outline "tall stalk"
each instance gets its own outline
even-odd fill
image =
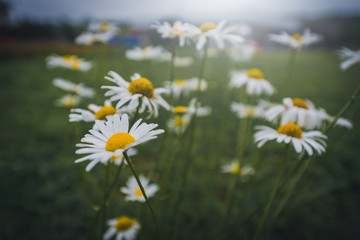
[[[145,191],[139,178],[134,168],[134,166],[130,160],[126,152],[123,153],[125,159],[133,174],[143,195],[148,206],[151,212],[155,225],[157,229],[158,235],[158,239],[161,239],[161,234],[157,219],[154,211],[150,203]]]
[[[264,213],[260,222],[258,226],[257,231],[253,239],[253,240],[257,240],[260,235],[261,231],[262,231],[263,225],[268,215],[270,209],[272,205],[274,199],[279,188],[280,182],[283,175],[284,171],[287,161],[289,153],[290,147],[290,145],[287,145],[286,148],[283,161],[280,168],[280,171],[276,179],[275,185],[269,199],[265,209]]]
[[[290,50],[289,65],[287,75],[285,79],[285,81],[283,87],[283,91],[282,95],[283,97],[287,97],[289,90],[289,88],[291,84],[293,72],[296,57],[299,50],[298,48],[295,49],[291,48]]]

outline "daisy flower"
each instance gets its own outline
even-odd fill
[[[196,47],[198,50],[202,49],[207,41],[208,40],[214,40],[218,48],[224,48],[225,46],[225,41],[229,41],[232,45],[236,46],[244,40],[241,36],[236,33],[237,28],[236,26],[226,27],[225,28],[226,22],[227,21],[223,20],[216,25],[215,23],[210,22],[206,22],[201,25],[197,30],[195,34],[194,34],[197,39],[197,42]]]
[[[164,51],[164,49],[160,46],[147,46],[149,47],[139,48],[141,47],[136,47],[132,49],[127,50],[125,54],[127,58],[133,60],[137,61],[146,60],[157,60],[161,58]]]
[[[247,43],[246,44],[242,44],[237,48],[230,48],[229,50],[229,54],[231,58],[235,61],[239,61],[246,62],[250,61],[258,50],[257,46],[255,44]]]
[[[135,177],[133,176],[128,179],[126,187],[121,187],[121,192],[127,195],[124,200],[131,201],[137,201],[144,202],[146,201],[138,184]],[[141,183],[148,198],[153,197],[155,194],[159,189],[158,185],[154,184],[150,184],[148,179],[142,175],[140,175],[139,178]]]
[[[190,78],[192,79],[188,79],[187,82],[188,88],[192,91],[198,91],[202,92],[206,90],[208,87],[207,81],[203,79],[199,80],[198,78]]]
[[[261,105],[252,106],[234,102],[231,105],[231,109],[240,119],[245,118],[249,118],[247,117],[253,118],[257,118],[262,117],[262,116],[264,112],[264,107]]]
[[[191,116],[188,114],[184,114],[186,115],[178,115],[168,120],[167,125],[169,129],[170,130],[178,135],[183,134],[185,131],[191,120]]]
[[[174,66],[177,67],[187,67],[193,64],[193,58],[189,57],[175,57],[174,62]]]
[[[114,35],[114,34],[109,32],[105,33],[101,32],[99,33],[87,32],[83,32],[75,39],[75,43],[81,45],[86,45],[88,46],[97,43],[101,43],[105,44],[109,42],[112,37],[113,39]]]
[[[249,95],[262,95],[260,94],[272,95],[275,91],[273,87],[268,81],[264,79],[264,75],[262,71],[256,68],[253,68],[246,71],[233,71],[229,85],[230,87],[234,87],[238,88],[244,85],[246,85],[246,90]]]
[[[177,21],[172,25],[168,22],[164,22],[162,23],[158,22],[151,26],[153,28],[160,34],[162,38],[171,38],[169,39],[179,38],[179,46],[181,47],[185,46],[187,40],[191,38],[197,30],[198,29],[194,26],[188,23],[182,23],[181,21]]]
[[[319,35],[314,33],[311,33],[309,29],[305,29],[303,34],[297,33],[291,35],[287,34],[289,33],[283,32],[280,34],[271,34],[269,35],[269,39],[275,42],[290,46],[291,47],[296,49],[305,46],[318,42],[323,38]]]
[[[335,117],[328,114],[324,109],[320,108],[318,111],[319,117],[322,121],[323,119],[323,123],[321,127],[325,127],[325,126],[333,121]],[[335,126],[339,126],[344,127],[349,129],[353,128],[353,125],[350,120],[340,117],[340,119],[339,117],[335,123]]]
[[[81,98],[78,96],[70,95],[66,95],[61,98],[55,101],[55,105],[57,106],[66,107],[73,107],[79,105]]]
[[[86,166],[86,171],[89,171],[98,163],[108,164],[107,163],[111,157],[116,157],[129,149],[147,141],[157,138],[157,135],[162,133],[165,131],[161,129],[153,130],[159,125],[153,124],[141,123],[141,119],[135,122],[133,126],[129,129],[129,121],[127,113],[120,116],[116,114],[110,119],[105,122],[98,120],[94,121],[97,129],[91,129],[81,140],[82,143],[75,145],[81,148],[76,151],[76,154],[89,154],[86,156],[78,159],[74,162],[77,163],[89,160],[91,162]]]
[[[103,22],[91,23],[89,24],[88,29],[90,31],[95,32],[110,33],[114,33],[120,30],[115,26],[115,25],[105,21],[101,21]]]
[[[249,164],[248,166],[248,164],[241,168],[238,162],[239,161],[234,161],[228,164],[223,165],[221,169],[221,172],[225,173],[238,174],[241,176],[251,175],[255,173],[254,167],[253,169]]]
[[[131,77],[131,81],[130,83],[126,81],[119,75],[115,71],[110,71],[105,78],[106,79],[118,85],[119,86],[102,86],[101,88],[105,89],[109,89],[105,94],[105,96],[111,96],[110,101],[114,101],[119,100],[115,108],[119,108],[123,106],[128,102],[128,110],[136,109],[139,104],[140,99],[141,101],[141,105],[139,111],[141,114],[146,108],[151,115],[158,116],[158,107],[159,105],[163,107],[167,110],[171,109],[166,101],[162,98],[160,94],[168,93],[167,89],[161,88],[154,89],[152,82],[146,78],[140,76],[140,74],[136,73]]]
[[[85,86],[84,85],[83,83],[77,84],[67,80],[61,78],[57,78],[53,80],[53,85],[63,90],[67,91],[71,93],[74,93],[80,96],[81,97],[86,97],[91,98],[93,97],[95,93],[93,89]]]
[[[324,116],[319,110],[317,110],[311,101],[298,98],[283,98],[283,104],[279,104],[269,108],[264,114],[264,118],[269,121],[273,121],[276,122],[280,120],[281,125],[285,124],[289,122],[293,122],[305,129],[310,129],[308,130],[316,129],[321,127]]]
[[[66,55],[62,56],[54,55],[53,56],[49,56],[46,58],[47,66],[50,68],[58,67],[62,67],[75,70],[86,71],[90,70],[92,67],[92,63],[79,58],[75,55]]]
[[[126,111],[119,109],[117,109],[110,104],[112,103],[108,100],[106,100],[103,106],[101,106],[94,104],[89,104],[88,107],[89,110],[81,109],[79,108],[75,109],[71,109],[71,113],[72,112],[69,116],[69,121],[72,122],[84,121],[87,122],[95,122],[95,120],[100,120],[104,121],[109,119],[113,117],[116,114],[120,114],[120,115]]]
[[[103,240],[110,240],[114,235],[116,240],[134,240],[136,237],[137,232],[139,231],[140,227],[139,223],[134,219],[131,218],[127,216],[121,216],[117,218],[109,220],[107,223],[109,225],[109,229],[105,232],[103,236]]]
[[[314,150],[319,154],[325,152],[326,142],[323,140],[328,138],[319,131],[313,131],[305,132],[295,123],[290,122],[280,126],[277,130],[266,126],[256,126],[256,131],[254,135],[255,141],[258,147],[262,146],[268,141],[275,140],[279,143],[283,142],[287,144],[293,143],[292,144],[294,148],[297,153],[301,153],[302,151],[306,151],[310,157],[312,154],[313,156]]]
[[[360,62],[360,50],[354,51],[356,50],[351,50],[347,48],[343,47],[339,52],[342,62],[341,62],[340,66],[342,70],[345,70],[354,65],[355,63]]]

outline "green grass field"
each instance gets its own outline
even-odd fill
[[[69,109],[56,107],[53,102],[64,94],[52,85],[54,77],[63,77],[75,82],[83,82],[97,90],[96,104],[102,104],[104,91],[98,88],[102,85],[112,85],[102,77],[110,70],[116,71],[128,81],[133,73],[137,72],[153,81],[155,87],[161,87],[170,74],[167,63],[135,62],[124,58],[124,49],[113,49],[102,56],[84,53],[79,56],[95,61],[96,69],[85,73],[59,69],[48,70],[44,58],[52,52],[13,57],[1,62],[0,71],[1,86],[0,91],[1,118],[0,137],[1,154],[0,161],[0,239],[87,239],[96,208],[101,203],[105,166],[100,164],[89,173],[85,172],[85,164],[75,164],[75,145],[86,132],[92,127],[92,123],[68,123]],[[236,144],[239,121],[230,110],[230,101],[239,100],[239,93],[228,89],[229,70],[256,67],[262,69],[267,79],[280,91],[288,66],[288,52],[283,50],[264,50],[256,55],[253,61],[242,65],[233,63],[224,55],[208,60],[205,71],[205,77],[209,83],[209,88],[201,97],[201,103],[212,107],[212,115],[199,119],[192,148],[196,154],[191,165],[183,200],[179,212],[177,228],[174,222],[174,201],[179,191],[178,187],[186,161],[186,154],[180,150],[176,155],[172,169],[170,164],[176,139],[169,133],[162,134],[158,139],[138,147],[139,153],[133,158],[137,171],[146,175],[160,186],[160,191],[151,201],[157,214],[163,235],[174,234],[173,239],[252,239],[263,211],[258,212],[243,224],[249,214],[263,201],[267,199],[273,187],[283,149],[279,144],[269,143],[262,150],[258,150],[253,142],[253,137],[249,138],[244,161],[256,167],[256,174],[246,182],[239,182],[230,215],[224,220],[221,214],[231,176],[220,172],[220,167],[235,157]],[[298,185],[288,204],[275,223],[270,220],[266,228],[268,239],[356,239],[360,234],[360,163],[359,159],[360,133],[360,99],[344,115],[354,123],[354,129],[335,128],[329,133],[327,152],[313,161]],[[333,115],[339,111],[359,83],[360,71],[359,64],[344,72],[339,69],[339,60],[335,51],[313,50],[309,49],[301,52],[296,60],[289,96],[309,99]],[[117,187],[113,193],[106,211],[106,220],[124,214],[137,218],[142,226],[137,239],[156,239],[156,232],[149,210],[145,204],[124,201],[124,197],[118,190],[132,173],[126,167],[121,173]],[[194,65],[185,69],[176,69],[175,78],[187,78],[197,76],[199,69],[199,58]],[[146,121],[159,123],[159,128],[166,128],[165,112],[161,110],[159,118]],[[296,153],[292,153],[286,176],[297,162]],[[280,101],[280,95],[276,94],[269,100]],[[115,174],[115,168],[110,168],[111,177]],[[186,145],[186,141],[180,141],[179,146]],[[86,107],[89,102],[83,102],[82,107]],[[259,119],[254,124],[263,124]],[[100,234],[99,225],[95,231]],[[192,53],[185,50],[184,54]]]

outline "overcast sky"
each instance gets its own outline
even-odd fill
[[[206,0],[4,0],[11,3],[11,18],[14,19],[29,17],[40,20],[45,20],[68,19],[76,21],[87,19],[125,20],[132,23],[139,24],[144,24],[165,18],[182,19],[195,22],[212,21],[216,21],[222,19],[261,22],[282,21],[300,16],[311,17],[322,16],[325,14],[360,14],[360,0],[222,0],[218,1]]]

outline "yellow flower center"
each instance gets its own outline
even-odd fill
[[[95,118],[99,120],[106,120],[106,116],[110,115],[114,115],[116,113],[116,109],[112,106],[102,106],[99,111],[98,110],[95,114]]]
[[[134,80],[130,83],[128,89],[129,91],[132,95],[137,94],[141,94],[146,97],[151,98],[154,96],[154,88],[152,83],[148,79],[141,77],[141,78]]]
[[[62,59],[67,62],[74,61],[72,60],[76,59],[76,56],[74,55],[65,55],[61,57],[63,58]]]
[[[136,220],[133,219],[126,216],[122,216],[116,219],[116,223],[114,224],[114,228],[115,228],[117,232],[125,232],[132,228],[135,224],[137,224]]]
[[[303,40],[303,36],[301,34],[297,33],[293,34],[291,36],[294,40],[299,42]]]
[[[140,188],[139,188],[135,190],[134,195],[138,197],[143,197],[143,196],[142,192]]]
[[[108,22],[101,22],[99,27],[100,31],[105,32],[107,32],[109,30],[109,26],[110,26]]]
[[[81,64],[81,61],[78,59],[77,59],[75,55],[64,55],[66,56],[62,56],[62,60],[64,61],[68,64],[74,69],[79,69]]]
[[[241,170],[240,169],[239,163],[238,165],[237,163],[233,165],[230,171],[232,173],[237,173]]]
[[[179,29],[175,27],[171,27],[171,28],[176,34],[179,30]]]
[[[309,107],[308,103],[304,100],[300,98],[294,98],[293,100],[292,98],[293,105],[300,108],[309,109]]]
[[[182,114],[186,112],[187,111],[187,107],[185,106],[176,106],[175,108],[174,106],[173,112],[178,114]]]
[[[216,24],[211,22],[206,22],[202,24],[199,28],[202,32],[206,32],[212,30],[216,28]]]
[[[67,98],[63,100],[63,105],[67,107],[70,107],[74,105],[75,103],[75,99],[71,97]]]
[[[253,108],[252,107],[248,107],[250,108],[246,109],[245,114],[247,116],[255,116],[255,113]]]
[[[303,134],[303,132],[301,128],[296,124],[292,122],[290,122],[288,123],[283,125],[278,128],[277,132],[281,134],[286,134],[284,135],[290,136],[292,137],[301,139]]]
[[[175,85],[181,87],[181,86],[185,86],[186,82],[186,80],[184,79],[179,79],[175,81]]]
[[[110,157],[110,160],[115,161],[121,160],[120,159],[124,156],[122,155],[114,155]]]
[[[257,79],[258,80],[262,80],[264,79],[264,75],[262,71],[257,68],[253,68],[249,70],[246,73],[249,78]]]
[[[174,125],[178,127],[180,127],[185,126],[187,121],[186,120],[185,118],[178,116],[174,118]]]
[[[109,151],[113,152],[118,149],[123,149],[130,144],[134,143],[135,141],[135,140],[130,134],[126,133],[116,133],[110,137],[106,143],[106,150]]]

